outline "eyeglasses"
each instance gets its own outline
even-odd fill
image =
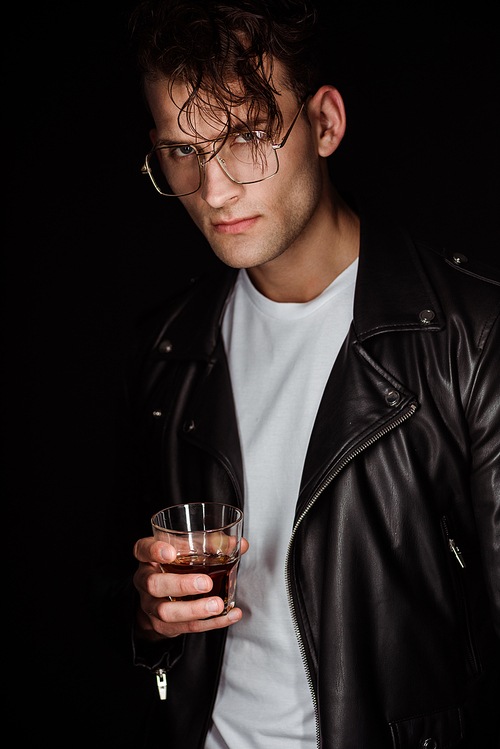
[[[261,130],[234,132],[213,141],[206,141],[209,146],[208,150],[200,150],[200,144],[183,144],[155,145],[146,157],[141,173],[149,176],[154,186],[161,195],[176,197],[183,197],[194,193],[201,187],[204,168],[206,163],[215,157],[218,163],[228,178],[236,184],[252,184],[264,181],[276,175],[279,170],[278,150],[283,148],[304,106],[304,101],[280,144],[273,143],[267,133]]]

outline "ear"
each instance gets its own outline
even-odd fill
[[[332,86],[326,85],[321,87],[311,99],[308,105],[308,115],[311,125],[313,135],[316,141],[319,156],[326,157],[333,153],[340,143],[345,133],[346,121],[344,102],[338,90]]]
[[[151,141],[153,145],[155,145],[157,138],[157,132],[156,128],[154,128],[150,130],[149,135]]]

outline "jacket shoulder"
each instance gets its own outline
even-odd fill
[[[435,264],[438,266],[447,266],[455,271],[483,282],[495,286],[500,286],[500,265],[495,265],[485,262],[483,258],[472,251],[466,255],[462,252],[447,248],[441,250],[437,250],[426,243],[417,240],[415,243],[424,263]]]
[[[473,304],[478,304],[480,309],[482,298],[489,306],[492,302],[500,300],[500,266],[485,262],[484,257],[471,251],[468,255],[448,248],[438,250],[427,243],[416,240],[415,245],[424,269],[429,276],[439,296],[445,296],[450,295],[458,305],[462,300],[465,304],[468,300]]]
[[[468,330],[480,350],[500,313],[500,268],[486,263],[472,252],[467,255],[447,249],[437,251],[427,244],[416,242],[416,248],[428,278],[441,305],[448,329]]]
[[[219,334],[220,322],[227,298],[235,282],[237,271],[231,268],[224,267],[194,279],[186,286],[143,316],[136,325],[136,358],[143,361],[149,358],[162,359],[166,356],[171,360],[190,358],[208,358],[215,345]]]

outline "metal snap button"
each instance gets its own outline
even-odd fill
[[[468,262],[468,257],[463,254],[459,253],[455,253],[453,256],[453,260],[455,264],[459,265]]]
[[[430,310],[422,310],[419,314],[419,318],[421,322],[425,324],[429,324],[435,317],[435,315],[434,311]]]
[[[428,738],[426,739],[425,739],[422,745],[424,749],[438,749],[438,744],[435,738]]]
[[[162,414],[161,410],[155,410],[152,415],[156,418],[160,418],[162,415]]]
[[[164,340],[159,344],[158,349],[161,353],[169,353],[171,352],[173,347],[172,342],[168,340]]]
[[[401,396],[399,392],[394,390],[391,390],[386,394],[385,399],[388,405],[393,406],[397,405],[399,402],[401,398]]]
[[[183,428],[184,432],[188,433],[194,430],[195,429],[195,425],[194,421],[190,420],[192,421],[186,421],[183,426]]]

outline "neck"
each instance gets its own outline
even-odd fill
[[[300,235],[290,247],[278,257],[262,265],[246,269],[255,287],[265,296],[276,302],[307,302],[318,296],[355,260],[359,252],[359,219],[338,194],[329,182],[328,188],[314,215]]]

